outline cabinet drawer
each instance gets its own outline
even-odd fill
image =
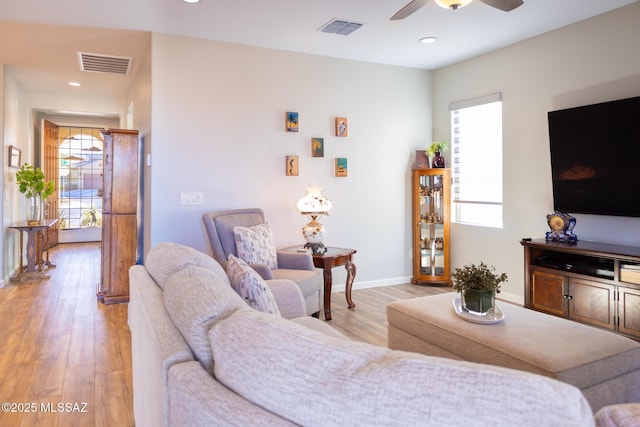
[[[565,286],[568,279],[564,276],[551,273],[533,270],[531,273],[531,302],[532,308],[559,316],[566,317],[568,313],[565,296]]]

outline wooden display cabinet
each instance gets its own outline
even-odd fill
[[[529,308],[566,318],[626,335],[640,340],[640,248],[594,242],[582,241],[575,243],[549,242],[540,239],[531,241],[525,240],[521,242],[525,251],[525,306]]]
[[[413,274],[412,283],[441,284],[451,285],[450,256],[450,169],[444,168],[434,168],[430,169],[412,169],[413,241]]]
[[[139,175],[140,145],[137,130],[106,130],[101,132],[104,136],[103,153],[103,216],[102,231],[101,276],[97,292],[97,299],[105,304],[129,302],[129,278],[128,271],[131,266],[137,263],[138,239],[138,218],[140,182]]]

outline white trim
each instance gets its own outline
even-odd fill
[[[524,298],[523,296],[503,291],[504,292],[502,292],[496,296],[497,299],[516,304],[522,306],[524,305]]]
[[[372,281],[360,282],[353,282],[352,290],[373,288],[405,284],[411,283],[411,276],[406,276],[404,277],[400,277],[377,280]],[[340,292],[344,292],[346,285],[343,283],[335,284],[335,281],[332,287],[332,293]]]
[[[452,102],[449,105],[449,111],[453,111],[485,104],[502,101],[502,96],[501,92],[496,92],[482,96],[464,100]]]

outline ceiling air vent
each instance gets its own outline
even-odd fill
[[[133,60],[131,57],[125,57],[82,52],[78,52],[78,56],[80,68],[83,71],[91,72],[108,73],[126,75],[130,72]]]
[[[324,26],[320,28],[320,31],[327,33],[332,33],[346,36],[363,26],[363,24],[339,19],[334,19]]]

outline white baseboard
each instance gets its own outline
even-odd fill
[[[524,304],[524,297],[520,295],[515,294],[506,292],[502,292],[495,297],[499,300],[502,300],[523,306]]]
[[[397,285],[411,283],[411,276],[407,276],[405,277],[401,277],[370,281],[354,282],[352,290],[373,288]],[[524,298],[523,296],[507,292],[502,292],[497,295],[497,299],[517,304],[522,306],[524,303]],[[345,283],[334,283],[332,287],[332,293],[345,291]]]
[[[370,281],[355,281],[353,285],[352,290],[373,288],[380,287],[396,285],[405,284],[410,283],[411,279],[411,275],[406,277],[402,277],[392,278]],[[345,291],[345,283],[336,283],[334,282],[332,286],[332,293]]]

